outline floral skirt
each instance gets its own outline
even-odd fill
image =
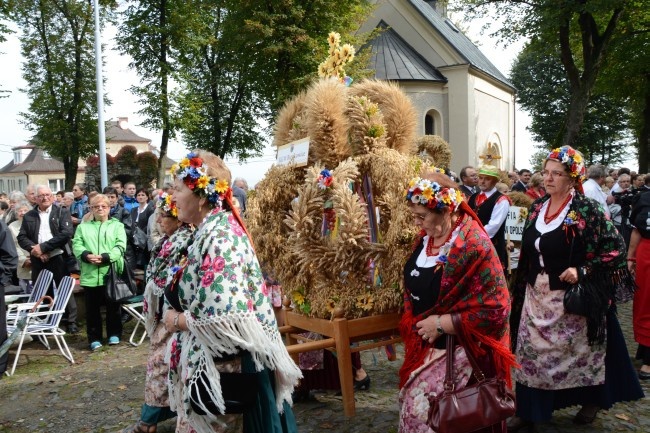
[[[399,394],[400,413],[399,418],[399,433],[433,433],[427,423],[429,408],[428,394],[437,395],[443,391],[446,368],[446,350],[440,349],[432,349],[423,365],[413,372]],[[456,388],[465,387],[469,380],[472,370],[463,347],[456,347],[454,357],[454,365],[456,381]]]
[[[514,371],[515,380],[519,383],[531,388],[555,390],[604,384],[605,379],[605,360],[606,344],[588,346],[586,317],[565,313],[563,302],[564,290],[550,290],[548,274],[539,274],[533,286],[527,286],[517,340],[516,356],[521,368]]]
[[[164,361],[167,344],[172,333],[166,331],[162,323],[158,323],[150,337],[150,347],[147,365],[145,384],[145,403],[150,406],[155,407],[165,407],[169,406],[168,386],[168,377],[169,369],[168,364]]]

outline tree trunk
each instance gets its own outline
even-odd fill
[[[648,159],[650,152],[650,72],[645,75],[646,81],[644,102],[645,102],[642,114],[642,123],[638,139],[638,153],[639,173],[650,173],[650,165]]]
[[[79,156],[77,152],[73,152],[63,159],[65,179],[65,191],[72,191],[73,187],[76,182],[76,178],[78,170],[78,162]]]
[[[572,92],[565,123],[560,145],[569,145],[575,148],[584,120],[584,116],[589,102],[590,92],[587,88],[587,86],[579,86],[578,88],[574,88]]]
[[[161,76],[161,86],[162,110],[161,114],[162,126],[162,133],[160,151],[158,162],[158,168],[157,187],[162,189],[165,176],[165,170],[163,164],[167,152],[170,133],[169,103],[168,84],[169,66],[167,63],[167,53],[169,48],[168,33],[166,27],[167,0],[162,0],[160,4],[160,27],[162,30],[161,39],[159,64]]]

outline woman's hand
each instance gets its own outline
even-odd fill
[[[570,284],[576,284],[578,281],[578,272],[577,268],[573,267],[568,267],[561,275],[560,273],[559,279],[566,282]]]
[[[636,261],[627,260],[627,266],[630,273],[634,274],[636,270]]]
[[[181,331],[180,324],[181,317],[183,314],[172,309],[168,309],[165,313],[163,319],[163,324],[165,328],[168,332],[174,332]]]
[[[432,315],[416,323],[416,327],[418,328],[417,334],[421,336],[422,339],[431,344],[442,335],[437,331],[438,315]]]

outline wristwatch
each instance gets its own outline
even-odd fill
[[[441,316],[438,316],[437,319],[437,325],[436,332],[441,335],[444,335],[445,333],[444,329],[442,328],[441,321]]]

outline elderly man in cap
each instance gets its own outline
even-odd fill
[[[468,204],[477,214],[494,245],[502,264],[505,270],[507,267],[507,258],[505,234],[505,223],[509,209],[510,201],[508,197],[497,190],[496,185],[499,180],[499,176],[498,169],[494,166],[488,165],[480,166],[478,175],[479,179],[478,184],[480,192],[472,195],[469,200]]]

